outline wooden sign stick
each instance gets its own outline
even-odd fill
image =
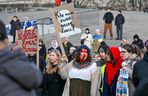
[[[62,52],[62,56],[66,56],[64,48],[62,42],[60,38],[60,35],[59,35],[61,31],[60,29],[61,29],[60,25],[56,19],[55,13],[54,13],[53,9],[50,9],[50,15],[51,15],[54,26],[56,34],[56,36],[60,46]]]

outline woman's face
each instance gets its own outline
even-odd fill
[[[53,42],[52,40],[51,45],[54,49],[56,46],[56,42],[54,41]]]
[[[54,65],[55,63],[55,66],[58,62],[59,57],[57,56],[55,52],[51,52],[50,54],[49,52],[49,58],[50,62]]]
[[[126,49],[122,48],[121,53],[122,60],[126,60],[130,57],[132,53],[129,53]]]

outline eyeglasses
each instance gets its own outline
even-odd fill
[[[127,51],[121,51],[121,54],[123,54],[127,53]]]

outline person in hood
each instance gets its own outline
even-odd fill
[[[51,46],[48,50],[49,53],[52,49],[56,49],[60,51],[61,52],[60,48],[57,41],[56,40],[52,40],[51,42]]]
[[[115,92],[116,88],[117,80],[119,75],[120,67],[121,69],[122,59],[120,55],[120,51],[118,47],[110,47],[107,53],[106,65],[105,70],[103,81],[102,84],[103,82],[102,96],[116,96],[116,90]]]
[[[142,39],[140,39],[138,34],[135,34],[133,37],[134,41],[132,43],[133,45],[137,45],[140,49],[144,49],[144,44]]]
[[[122,40],[123,28],[123,24],[125,23],[125,19],[123,15],[122,16],[122,11],[120,10],[118,10],[118,14],[115,19],[115,23],[116,27],[117,36],[116,40]]]
[[[42,81],[42,75],[41,73],[35,65],[30,63],[26,56],[21,51],[17,50],[14,52],[8,49],[8,38],[6,34],[6,31],[4,23],[1,20],[0,22],[0,74],[0,82],[1,80],[0,87],[0,96],[36,96],[35,89],[39,87]]]
[[[148,78],[148,39],[145,43],[146,50],[147,50],[144,55],[143,59],[138,62],[134,65],[132,79],[133,77],[133,82],[136,88],[135,96],[148,96],[147,88]],[[144,94],[146,95],[143,95]]]

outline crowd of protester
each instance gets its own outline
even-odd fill
[[[148,94],[147,90],[148,80],[148,71],[147,73],[148,65],[148,40],[143,43],[143,41],[137,33],[133,37],[133,42],[130,44],[127,39],[122,39],[122,26],[118,26],[120,22],[118,22],[118,18],[122,20],[121,25],[123,25],[125,21],[120,10],[118,14],[122,17],[116,17],[117,35],[117,40],[121,40],[120,46],[109,46],[105,41],[107,28],[108,29],[109,27],[111,40],[113,39],[112,28],[112,24],[113,18],[112,14],[109,9],[104,17],[105,25],[105,29],[102,35],[99,29],[95,29],[95,34],[91,34],[90,29],[86,27],[85,31],[80,38],[80,44],[74,45],[69,41],[69,37],[65,36],[62,41],[62,44],[66,55],[63,55],[60,47],[57,40],[52,40],[51,43],[50,48],[46,48],[47,46],[41,38],[39,41],[39,69],[35,67],[37,58],[35,53],[31,53],[26,55],[19,50],[9,50],[8,45],[8,39],[4,23],[0,20],[0,74],[0,79],[1,83],[0,90],[0,96],[36,96],[36,93],[40,92],[42,96],[147,96]],[[12,27],[11,33],[15,36],[15,31],[20,29],[20,25],[19,21],[15,15],[11,21]],[[29,26],[28,18],[24,18],[26,19],[26,23],[24,21],[24,27],[22,29],[26,30],[29,27],[25,26],[27,24]],[[16,41],[13,39],[13,43]]]

